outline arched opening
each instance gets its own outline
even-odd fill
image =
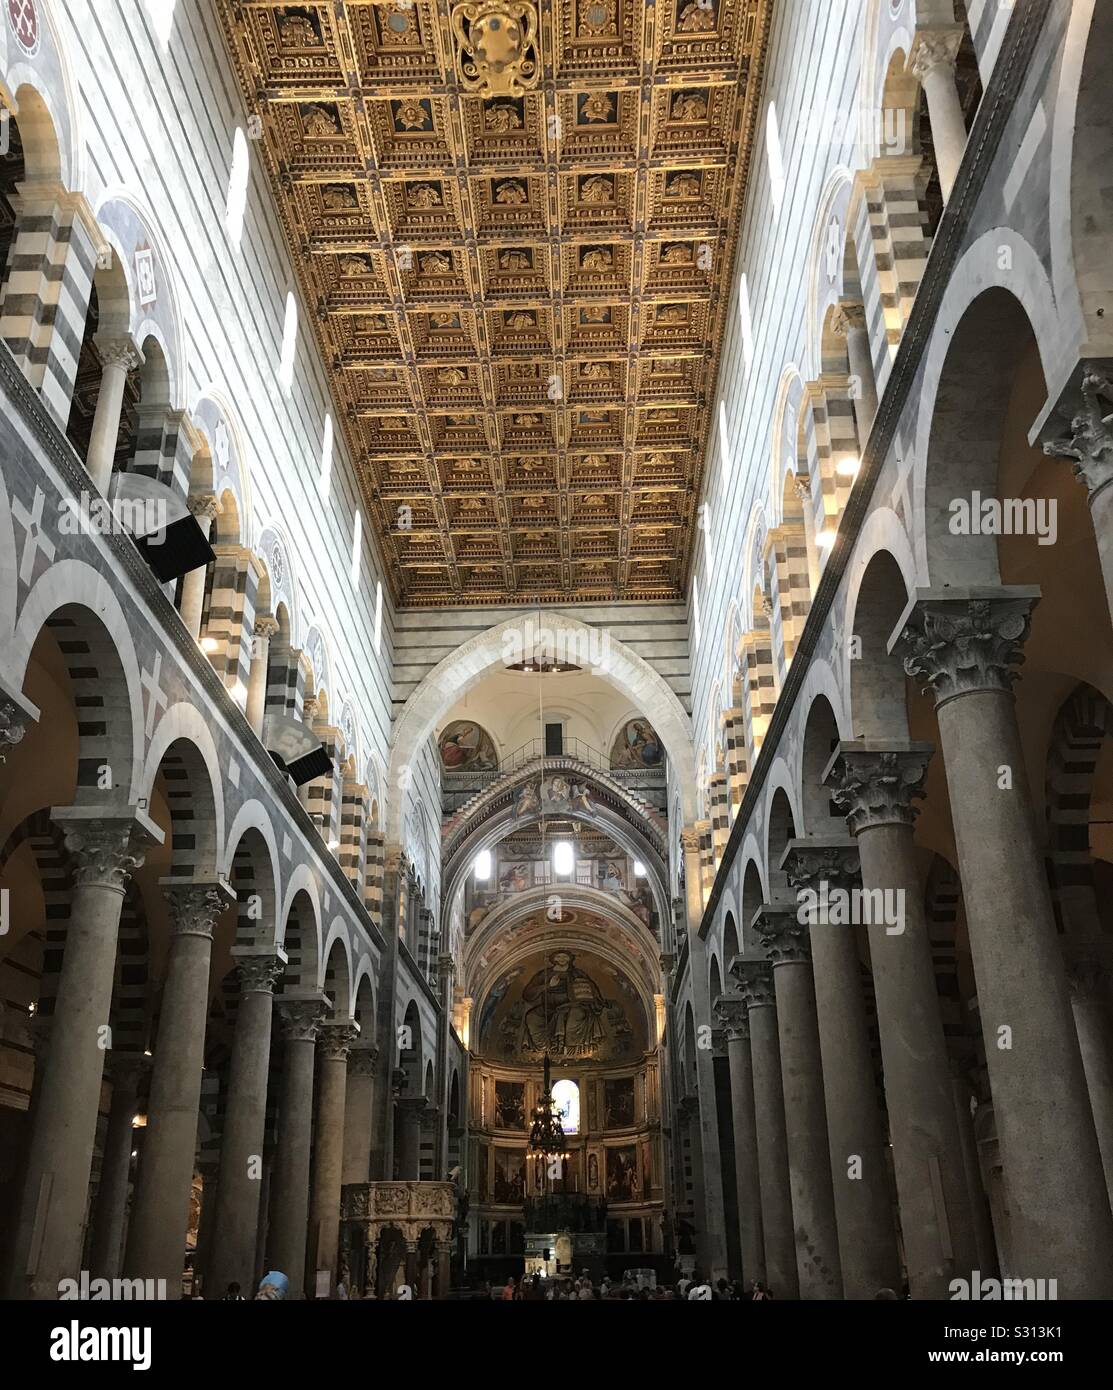
[[[809,710],[805,728],[801,764],[800,804],[802,812],[804,833],[810,836],[837,836],[846,834],[845,821],[823,784],[824,773],[839,742],[837,723],[829,700],[823,695],[816,697]]]
[[[735,956],[740,953],[740,942],[737,928],[733,914],[728,912],[725,919],[723,931],[723,950],[722,954],[724,969],[729,972],[731,963]]]
[[[337,937],[333,942],[328,954],[323,987],[331,1002],[330,1018],[334,1020],[345,1020],[351,1017],[349,1012],[351,1001],[350,970],[347,952],[343,940]]]
[[[795,823],[787,793],[779,787],[772,797],[769,810],[769,823],[767,841],[767,874],[769,886],[769,898],[771,902],[786,901],[793,895],[787,877],[781,866],[781,859],[790,840],[796,838]]]
[[[128,282],[120,257],[111,251],[95,268],[78,359],[77,370],[66,430],[67,436],[82,460],[88,458],[107,357],[125,341],[129,330],[131,311]],[[114,450],[116,468],[125,467],[135,431],[139,398],[139,377],[132,371],[125,381],[119,424]]]
[[[4,150],[0,154],[0,265],[3,278],[0,284],[0,301],[6,296],[12,269],[10,253],[18,235],[22,206],[18,185],[57,182],[61,176],[60,152],[52,118],[44,100],[31,86],[23,85],[15,93],[16,111],[3,109],[4,130],[7,137]]]
[[[765,900],[765,891],[762,885],[760,871],[755,861],[750,858],[744,871],[741,904],[742,953],[746,955],[760,954],[760,949],[755,943],[753,927],[753,919]]]
[[[850,624],[852,646],[849,663],[853,732],[856,739],[901,739],[909,737],[905,674],[899,658],[890,655],[888,645],[907,604],[907,591],[901,569],[889,551],[878,551],[870,560],[858,588]]]

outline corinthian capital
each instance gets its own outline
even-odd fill
[[[330,1010],[330,1002],[324,994],[311,993],[301,995],[295,994],[275,996],[274,1006],[280,1022],[284,1038],[291,1042],[315,1042],[322,1025]]]
[[[253,633],[255,637],[269,640],[279,629],[279,623],[275,617],[268,615],[259,615],[254,619]]]
[[[323,1060],[347,1062],[351,1048],[359,1036],[359,1028],[354,1022],[346,1021],[326,1022],[322,1024],[317,1041],[317,1053]]]
[[[700,832],[696,829],[683,829],[680,834],[682,851],[686,854],[689,853],[699,853],[700,849]]]
[[[739,992],[748,1010],[760,1007],[775,1006],[776,1000],[772,975],[772,965],[766,961],[748,959],[742,956],[735,956],[729,964],[729,973],[739,982]]]
[[[218,513],[217,497],[213,494],[196,494],[189,497],[187,503],[190,513],[199,521],[214,521]]]
[[[953,68],[962,38],[962,29],[958,26],[953,27],[921,30],[915,35],[907,65],[909,72],[921,83],[936,67],[943,66]]]
[[[75,885],[106,887],[122,893],[133,871],[142,865],[147,835],[131,815],[120,815],[93,819],[85,813],[85,808],[71,807],[52,810],[52,819],[63,829],[65,847],[73,860]]]
[[[130,337],[102,339],[98,334],[94,341],[100,355],[104,369],[111,367],[118,368],[126,373],[131,371],[142,365],[145,359],[142,352]]]
[[[792,887],[800,889],[817,889],[822,882],[842,888],[848,888],[856,884],[860,876],[860,858],[856,842],[849,838],[809,838],[789,840],[780,865]]]
[[[25,715],[10,701],[1,701],[0,706],[0,750],[12,747],[21,742],[25,734]],[[0,764],[6,760],[5,755],[0,751]]]
[[[841,337],[847,337],[853,329],[864,329],[866,325],[864,306],[850,301],[843,301],[836,306],[831,321],[831,328],[835,335]]]
[[[916,814],[915,799],[924,796],[923,782],[933,749],[931,743],[909,743],[900,747],[859,742],[840,744],[824,775],[823,784],[831,789],[833,799],[846,816],[850,831],[856,835],[865,829],[886,825],[912,825]]]
[[[235,894],[227,885],[218,881],[198,882],[169,878],[160,881],[167,901],[175,935],[212,938],[216,923],[228,906],[235,902]]]
[[[716,997],[713,1008],[726,1037],[728,1043],[741,1040],[748,1040],[750,1035],[746,1001],[741,994],[727,994]]]
[[[752,928],[757,934],[766,950],[773,965],[806,963],[810,961],[810,938],[808,926],[800,921],[795,905],[763,904],[752,919]]]
[[[358,1043],[351,1047],[348,1057],[348,1070],[350,1075],[369,1077],[374,1077],[380,1050],[372,1043]]]
[[[1064,435],[1043,439],[1043,450],[1046,455],[1073,459],[1075,477],[1086,485],[1091,503],[1099,491],[1113,480],[1113,385],[1105,374],[1091,365],[1084,368],[1080,386],[1081,405],[1073,414],[1069,408],[1063,413],[1069,421],[1069,432]]]
[[[241,992],[271,994],[286,965],[286,953],[278,949],[243,947],[233,947],[232,955],[239,973]]]
[[[1036,586],[1003,586],[999,588],[918,591],[890,645],[893,652],[903,658],[905,673],[919,680],[934,693],[937,708],[950,699],[966,694],[990,691],[1010,692],[1018,673],[1013,669],[1023,662],[1022,647],[1030,628],[1031,613],[1040,595]]]

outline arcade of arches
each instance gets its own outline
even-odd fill
[[[0,13],[0,1270],[7,1298],[55,1299],[69,1279],[157,1280],[213,1297],[280,1271],[292,1297],[448,1298],[520,1275],[758,1280],[786,1299],[946,1298],[973,1277],[1055,1281],[1058,1298],[1113,1298],[1113,122],[1108,101],[1113,10],[1101,0],[859,0],[481,1],[365,0],[307,5],[133,0],[27,0]],[[792,55],[816,65],[805,94]]]

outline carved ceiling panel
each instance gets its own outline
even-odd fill
[[[370,515],[382,538],[395,596],[403,605],[676,598],[683,593],[760,87],[771,0],[350,0],[308,5],[219,0],[225,30],[249,111],[261,119],[261,144],[333,390]]]

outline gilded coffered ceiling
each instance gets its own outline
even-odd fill
[[[219,0],[226,32],[250,112],[261,116],[263,149],[366,499],[383,541],[396,595],[404,604],[673,598],[682,592],[755,117],[771,0],[344,0],[305,6]]]

